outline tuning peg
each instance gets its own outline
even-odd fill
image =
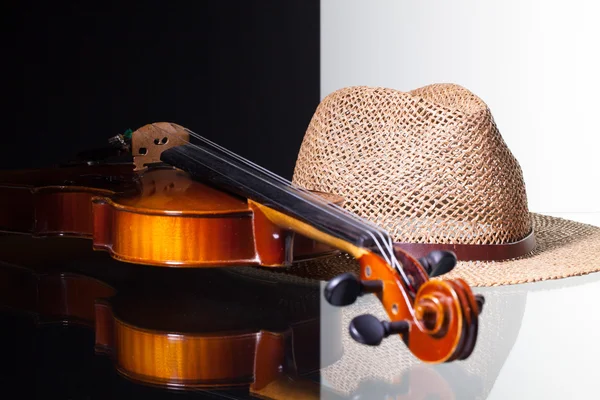
[[[379,280],[367,281],[361,281],[353,273],[345,273],[335,277],[328,282],[325,288],[324,293],[326,300],[331,304],[335,306],[346,306],[355,302],[358,296],[361,296],[367,293],[376,293],[381,291],[383,287],[383,283]]]
[[[478,314],[481,314],[483,307],[485,303],[485,299],[483,295],[479,294],[475,294],[474,296],[477,304],[478,306]]]
[[[454,253],[449,251],[434,250],[426,256],[418,259],[419,261],[426,271],[430,277],[442,275],[451,271],[456,265],[457,259]]]
[[[374,315],[366,314],[354,318],[351,322],[349,328],[349,332],[352,338],[358,342],[366,345],[375,346],[379,345],[383,339],[392,334],[399,334],[408,332],[410,327],[409,322],[405,321],[390,322],[378,320]]]

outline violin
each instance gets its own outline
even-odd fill
[[[123,184],[118,192],[96,184],[90,188],[75,180],[75,185],[20,185],[20,176],[10,175],[9,184],[2,184],[2,193],[12,197],[3,204],[9,212],[0,219],[0,226],[9,231],[53,231],[50,226],[64,224],[54,233],[67,234],[84,232],[93,238],[93,249],[106,250],[116,259],[133,263],[172,267],[209,267],[237,265],[284,268],[294,263],[295,238],[303,237],[315,244],[308,247],[332,249],[346,253],[357,259],[361,267],[360,277],[345,273],[330,280],[325,289],[325,299],[335,306],[350,305],[361,295],[374,294],[379,298],[392,322],[380,321],[369,315],[362,315],[352,321],[349,332],[354,339],[366,345],[378,345],[387,335],[398,334],[413,354],[423,362],[438,363],[466,359],[474,349],[478,331],[478,320],[483,304],[483,297],[474,295],[464,280],[429,279],[450,270],[457,262],[452,252],[435,251],[417,260],[404,250],[394,247],[389,234],[374,224],[360,218],[324,196],[305,190],[195,133],[176,124],[155,122],[133,132],[130,139],[120,136],[114,140],[129,150],[133,158],[132,171],[135,190]],[[130,179],[120,174],[112,175],[99,171],[82,177],[110,184]],[[45,212],[48,208],[61,210],[57,221]],[[92,215],[90,219],[77,219],[77,213]],[[160,173],[168,174],[169,179],[157,179]],[[21,217],[30,222],[20,226]]]
[[[246,386],[250,393],[273,399],[288,398],[319,399],[319,384],[306,377],[338,359],[343,354],[339,341],[341,314],[336,311],[321,315],[319,300],[319,285],[299,279],[286,279],[282,275],[242,269],[155,269],[116,261],[90,249],[86,242],[74,239],[66,240],[58,238],[35,239],[24,236],[5,236],[0,238],[0,307],[27,313],[41,326],[60,324],[82,326],[94,332],[96,355],[109,357],[120,375],[135,383],[170,389],[228,389]],[[332,336],[321,351],[322,329]]]

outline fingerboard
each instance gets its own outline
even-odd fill
[[[386,233],[345,210],[322,202],[315,195],[304,190],[264,169],[209,143],[200,142],[173,147],[161,153],[161,161],[187,172],[194,178],[254,201],[309,224],[321,231],[360,247],[376,250],[377,246],[376,240],[382,243],[390,239]]]

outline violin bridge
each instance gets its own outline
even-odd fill
[[[133,132],[131,139],[131,149],[135,167],[134,170],[139,171],[146,169],[148,165],[161,163],[161,156],[162,152],[170,148],[182,145],[189,142],[190,135],[184,127],[173,123],[163,122],[159,122],[146,125]]]

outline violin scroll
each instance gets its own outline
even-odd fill
[[[441,363],[469,357],[475,346],[478,329],[478,318],[484,303],[483,296],[473,294],[470,287],[461,279],[449,280],[429,279],[430,276],[437,276],[452,269],[457,262],[452,252],[434,252],[418,261],[406,253],[396,252],[402,271],[392,267],[379,255],[369,252],[358,259],[361,266],[361,274],[360,278],[350,274],[343,274],[332,279],[326,286],[325,297],[330,304],[339,306],[352,304],[357,297],[367,293],[376,293],[391,321],[381,321],[371,315],[360,315],[350,323],[349,332],[353,339],[363,344],[374,346],[379,345],[383,339],[393,334],[398,334],[413,354],[422,361],[430,363]]]

